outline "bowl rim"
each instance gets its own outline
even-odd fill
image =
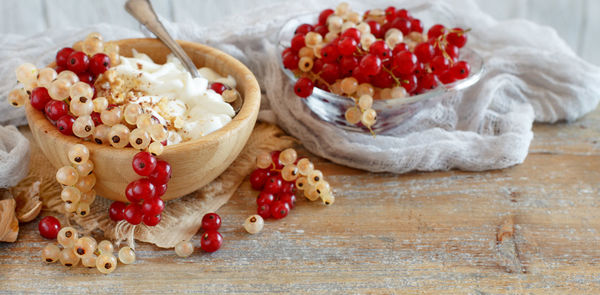
[[[171,145],[165,146],[163,153],[174,153],[182,151],[186,151],[193,147],[199,147],[211,144],[226,136],[249,122],[255,117],[260,107],[261,93],[259,84],[254,75],[243,63],[231,56],[215,48],[202,44],[194,42],[181,40],[176,40],[184,49],[189,48],[196,48],[214,58],[225,60],[229,67],[240,73],[239,76],[244,77],[246,83],[250,83],[242,94],[243,102],[242,107],[238,113],[223,127],[207,135],[200,138]],[[26,116],[30,124],[42,124],[37,127],[43,128],[45,133],[54,137],[61,141],[75,144],[82,143],[91,149],[99,151],[104,150],[137,152],[139,150],[129,146],[124,148],[116,148],[110,145],[102,144],[100,145],[77,137],[73,135],[64,135],[47,119],[43,113],[35,109],[28,103],[26,106]],[[117,44],[133,42],[133,44],[140,42],[151,42],[159,44],[166,47],[162,42],[155,38],[128,38],[108,41],[117,43]],[[239,79],[236,79],[236,83],[240,83]]]
[[[482,56],[470,47],[462,47],[461,51],[473,57],[476,62],[480,65],[479,70],[475,72],[471,72],[467,78],[448,84],[440,83],[437,79],[438,86],[430,91],[421,94],[398,98],[380,99],[373,100],[373,104],[379,108],[385,108],[410,104],[431,98],[452,91],[457,91],[465,89],[477,83],[483,76],[486,71],[485,62]],[[284,31],[290,26],[292,22],[308,17],[314,17],[318,15],[314,13],[306,13],[292,17],[286,21],[277,34],[277,57],[279,66],[292,83],[295,83],[298,79],[292,71],[284,67],[281,54],[285,47],[289,47],[291,40],[283,40]],[[340,95],[315,87],[311,96],[316,96],[341,103],[345,103],[353,100],[352,98]]]

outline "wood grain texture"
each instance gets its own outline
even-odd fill
[[[136,265],[119,266],[115,273],[105,276],[94,270],[79,268],[67,269],[59,265],[46,265],[40,261],[39,252],[47,242],[37,234],[36,222],[24,225],[16,243],[0,243],[0,290],[16,292],[75,293],[99,291],[110,292],[204,293],[385,294],[395,293],[522,294],[598,294],[600,290],[600,203],[598,197],[600,190],[600,108],[578,121],[570,124],[534,125],[535,138],[525,163],[508,169],[478,173],[462,172],[411,173],[402,175],[368,173],[343,167],[312,157],[317,167],[322,170],[336,191],[336,203],[330,207],[302,200],[286,219],[267,222],[263,231],[257,235],[248,235],[241,227],[243,220],[255,210],[254,198],[257,194],[246,181],[230,201],[218,211],[224,220],[221,231],[225,240],[223,248],[212,255],[198,252],[188,258],[177,258],[172,251],[139,244]],[[193,241],[198,245],[198,234]]]
[[[251,133],[259,111],[261,98],[260,89],[255,77],[243,64],[232,57],[216,49],[192,42],[180,41],[182,47],[198,67],[205,66],[215,70],[222,75],[231,75],[237,82],[237,88],[244,100],[241,110],[226,126],[201,138],[165,148],[160,158],[170,163],[173,168],[173,175],[169,182],[169,187],[163,199],[168,200],[180,197],[195,191],[220,175],[235,159],[243,148]],[[133,148],[116,149],[109,145],[99,145],[90,141],[84,141],[74,136],[64,136],[42,114],[27,103],[26,108],[27,119],[34,138],[39,146],[47,147],[43,152],[56,169],[69,164],[67,153],[69,148],[78,143],[84,144],[90,151],[97,180],[95,187],[98,194],[113,200],[127,201],[124,194],[126,186],[131,182],[139,178],[131,167],[131,160],[138,150]],[[164,63],[169,52],[168,48],[156,39],[127,39],[116,41],[120,48],[120,54],[131,57],[133,48],[147,54],[157,63]]]

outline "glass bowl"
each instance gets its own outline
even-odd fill
[[[398,126],[422,110],[430,107],[440,102],[450,92],[464,90],[479,81],[485,70],[483,60],[480,55],[467,47],[461,49],[460,59],[468,62],[471,67],[469,77],[450,84],[440,84],[437,88],[422,94],[401,98],[394,98],[382,100],[374,100],[372,108],[377,112],[377,119],[375,124],[371,127],[374,132],[380,134]],[[315,87],[311,96],[302,100],[307,106],[318,118],[343,129],[358,132],[371,132],[361,124],[355,125],[348,123],[345,118],[345,111],[349,108],[355,106],[353,99],[335,94]],[[288,76],[293,86],[297,79],[294,73],[283,66],[281,54],[284,49],[290,46],[290,42],[296,28],[303,23],[313,24],[317,22],[317,14],[309,14],[290,19],[281,29],[278,36],[278,54],[279,64],[284,73]]]

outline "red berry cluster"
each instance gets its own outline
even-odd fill
[[[161,160],[157,160],[155,156],[147,152],[139,152],[134,157],[132,163],[133,168],[137,175],[146,177],[134,181],[129,184],[126,189],[125,194],[130,204],[126,205],[125,203],[116,201],[112,203],[109,209],[109,215],[112,220],[117,221],[125,220],[133,225],[137,225],[142,222],[148,226],[156,226],[161,220],[161,214],[164,210],[165,204],[161,197],[164,195],[167,189],[167,184],[171,177],[171,166],[165,161]]]
[[[66,70],[71,71],[77,75],[80,81],[88,84],[93,88],[95,98],[95,90],[94,83],[97,77],[110,68],[111,62],[109,56],[103,53],[97,53],[93,56],[89,56],[82,52],[69,47],[65,47],[57,52],[55,61],[57,65],[55,69],[58,74]],[[31,103],[34,108],[45,112],[47,118],[58,128],[60,132],[66,135],[73,135],[72,127],[77,117],[69,112],[69,106],[70,98],[65,101],[51,99],[47,89],[44,87],[38,87],[33,90],[31,94]],[[96,112],[92,112],[91,116],[94,121],[95,125],[101,125],[100,114]]]
[[[294,208],[296,200],[295,192],[296,188],[294,181],[285,181],[281,175],[281,171],[284,167],[279,158],[281,151],[274,151],[269,154],[272,160],[271,168],[264,169],[257,169],[252,172],[250,176],[250,182],[253,189],[261,191],[256,201],[258,208],[256,213],[265,219],[272,217],[276,219],[280,219],[286,217],[290,210]]]
[[[309,97],[315,87],[338,94],[357,98],[363,94],[368,94],[377,99],[395,98],[393,93],[386,93],[382,90],[397,87],[403,87],[406,93],[412,95],[423,93],[437,87],[439,83],[447,84],[468,77],[470,69],[468,62],[459,61],[460,50],[467,42],[466,31],[460,28],[449,29],[439,24],[434,25],[424,34],[424,28],[421,20],[415,18],[405,9],[397,9],[391,6],[384,10],[377,9],[368,11],[361,17],[357,14],[353,17],[353,12],[328,9],[321,12],[317,24],[303,24],[298,27],[291,41],[291,46],[282,52],[282,59],[284,67],[295,72],[299,78],[294,87],[295,93],[301,97]],[[372,93],[357,91],[358,84],[368,84]],[[336,83],[341,81],[345,78],[353,78],[347,83],[340,88]]]
[[[222,235],[218,231],[221,225],[221,219],[219,215],[215,213],[209,213],[204,215],[202,219],[201,228],[205,231],[201,238],[200,245],[202,250],[206,252],[214,252],[218,250],[221,246],[223,242]]]

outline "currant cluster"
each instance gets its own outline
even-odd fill
[[[295,35],[291,40],[291,46],[282,52],[283,67],[293,71],[299,78],[293,87],[297,96],[305,98],[311,95],[314,87],[353,99],[357,106],[347,110],[346,119],[353,124],[361,123],[370,128],[375,122],[376,113],[371,108],[373,99],[401,98],[410,95],[420,94],[435,88],[441,83],[448,84],[469,76],[470,66],[466,61],[459,61],[460,50],[467,42],[466,31],[460,28],[449,29],[439,24],[433,25],[426,34],[421,20],[415,18],[405,9],[398,9],[390,6],[384,10],[378,9],[369,10],[362,15],[350,10],[348,3],[341,3],[335,10],[327,9],[321,12],[315,25],[303,24],[297,27]]]
[[[95,81],[114,80],[115,72],[109,69],[120,62],[118,45],[111,43],[104,44],[101,34],[92,33],[82,42],[82,52],[69,47],[59,50],[56,56],[56,68],[46,68],[38,70],[33,64],[25,63],[16,69],[17,80],[24,86],[9,92],[8,100],[14,106],[21,106],[30,98],[31,105],[36,109],[45,113],[47,119],[63,134],[76,136],[80,138],[92,140],[98,144],[108,144],[120,148],[128,146],[142,150],[146,149],[155,154],[161,154],[167,142],[167,130],[155,117],[144,112],[139,104],[131,103],[124,105],[109,104],[109,100],[104,97],[96,97]]]
[[[75,135],[82,138],[86,138],[93,135],[95,128],[101,121],[96,105],[94,81],[111,67],[111,57],[118,61],[118,46],[112,45],[105,47],[101,36],[97,33],[90,33],[82,44],[83,51],[78,51],[68,47],[61,49],[56,56],[56,68],[49,67],[38,70],[34,65],[29,63],[23,64],[16,69],[17,80],[22,84],[24,88],[17,88],[9,93],[9,102],[14,106],[23,106],[29,98],[32,107],[45,113],[47,119],[62,133],[66,135]]]
[[[90,153],[88,148],[82,144],[75,144],[68,150],[68,158],[72,165],[62,167],[57,170],[56,179],[63,187],[61,194],[61,198],[64,202],[64,208],[66,213],[75,213],[82,217],[88,215],[90,211],[90,206],[94,201],[96,197],[96,193],[93,188],[96,183],[96,177],[93,171],[94,165],[90,158]]]
[[[295,190],[304,190],[304,194],[309,200],[314,201],[321,197],[326,205],[332,204],[334,200],[329,183],[324,180],[322,172],[315,169],[312,163],[306,158],[298,159],[297,152],[290,148],[283,151],[276,151],[269,153],[262,153],[257,156],[256,164],[258,168],[251,173],[250,178],[250,182],[253,189],[261,191],[256,201],[258,206],[257,214],[264,219],[272,217],[276,219],[280,219],[286,217],[290,210],[294,208],[296,201]],[[259,222],[255,226],[262,228],[261,220],[253,220],[251,215],[248,222],[253,223]]]
[[[153,154],[143,151],[136,154],[132,161],[133,170],[139,175],[145,177],[132,182],[126,187],[125,195],[130,203],[127,205],[122,202],[113,202],[109,208],[109,216],[112,220],[117,221],[125,220],[132,225],[137,225],[142,222],[148,226],[155,226],[161,221],[162,213],[165,207],[165,204],[161,197],[165,194],[172,172],[170,164],[165,161],[157,159]]]
[[[84,267],[96,268],[102,273],[107,274],[113,272],[117,266],[117,259],[114,254],[114,246],[110,241],[104,240],[99,243],[91,236],[85,236],[79,237],[77,230],[71,227],[64,227],[57,233],[56,238],[59,245],[53,244],[49,244],[44,247],[41,254],[43,261],[50,263],[58,261],[63,265],[68,267],[72,267],[78,265],[80,261]],[[130,247],[126,246],[119,249],[118,258],[123,264],[129,264],[134,263],[136,259],[135,252]]]
[[[221,225],[221,219],[219,215],[215,213],[208,213],[203,216],[202,220],[201,227],[204,231],[200,242],[200,246],[203,251],[211,253],[217,251],[221,246],[223,242],[222,235],[218,231]],[[175,253],[180,257],[188,257],[193,253],[194,249],[193,243],[188,240],[179,242],[174,248]]]

